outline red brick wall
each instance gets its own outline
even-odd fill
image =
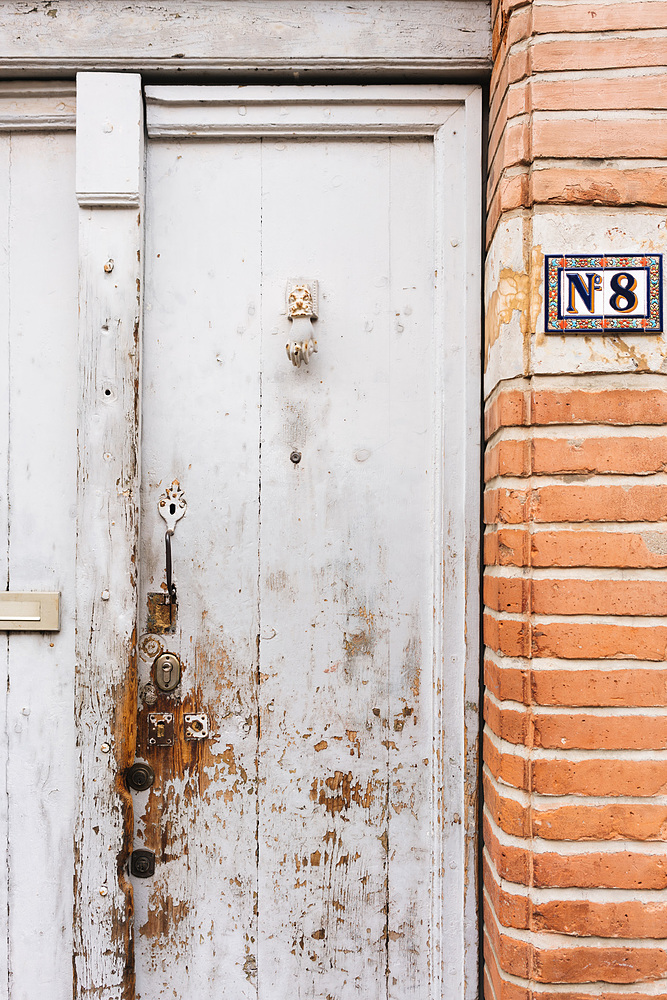
[[[485,641],[484,844],[485,997],[500,1000],[667,997],[667,405],[667,351],[661,338],[594,345],[590,338],[560,338],[557,348],[539,332],[541,252],[594,252],[593,225],[610,241],[617,226],[629,253],[636,242],[665,253],[657,237],[666,227],[667,169],[667,3],[660,0],[603,3],[574,0],[496,0],[493,4],[495,61],[491,92],[487,236],[492,278],[486,300],[501,301],[487,349],[496,352],[486,390],[484,637]],[[548,214],[564,243],[536,248],[535,227]],[[653,228],[642,235],[637,210],[644,211]],[[516,316],[515,348],[506,348]]]

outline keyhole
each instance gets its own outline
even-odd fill
[[[164,722],[157,722],[157,738],[164,738],[165,732],[165,726]]]
[[[200,719],[193,719],[190,724],[193,731],[196,732],[200,732],[204,729],[203,724]]]
[[[175,514],[176,508],[175,504],[171,502],[170,507],[170,514],[173,515]]]

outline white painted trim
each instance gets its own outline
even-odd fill
[[[108,0],[60,0],[53,6],[42,0],[29,4],[8,0],[2,8],[6,29],[0,59],[0,70],[4,76],[72,76],[76,71],[150,73],[170,81],[235,76],[254,80],[279,76],[283,82],[340,74],[361,78],[391,75],[393,79],[458,78],[489,75],[492,66],[490,0],[358,0],[345,6],[338,0],[190,0],[151,2],[136,0],[110,4]]]
[[[74,85],[68,82],[0,82],[0,132],[13,131],[49,131],[74,130],[76,125],[76,90]]]
[[[418,136],[434,137],[447,118],[455,113],[471,92],[471,86],[436,85],[432,86],[378,85],[365,87],[337,86],[218,87],[194,86],[173,87],[151,86],[146,88],[147,131],[150,138],[174,136],[232,138],[356,135],[367,137]]]
[[[117,191],[83,192],[77,191],[77,200],[80,207],[106,207],[129,208],[140,206],[140,196],[138,192],[127,192]]]
[[[140,77],[133,75],[97,73],[93,74],[80,74],[78,78],[77,107],[76,195],[80,206],[128,208],[138,206],[144,177],[143,148],[143,108]]]
[[[80,74],[77,80],[77,187],[84,197],[79,220],[79,331],[78,508],[76,570],[76,670],[75,707],[80,757],[80,805],[75,833],[74,1000],[116,1000],[134,997],[132,893],[125,867],[133,833],[131,797],[122,776],[133,759],[136,740],[136,664],[137,562],[139,519],[139,409],[143,211],[132,206],[143,197],[143,135],[141,79],[136,75]],[[91,203],[89,196],[107,186],[123,196]]]
[[[470,89],[456,114],[435,135],[436,167],[436,251],[437,255],[436,326],[439,335],[436,382],[441,388],[436,400],[437,410],[435,508],[441,515],[436,521],[434,595],[434,730],[442,736],[433,756],[444,764],[434,781],[434,824],[439,836],[439,867],[434,864],[434,898],[441,901],[439,934],[434,933],[432,967],[439,972],[442,998],[472,1000],[478,993],[477,817],[475,805],[478,776],[479,644],[480,470],[481,284],[481,88]],[[450,180],[458,171],[463,174],[460,186]]]

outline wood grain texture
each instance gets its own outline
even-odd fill
[[[139,358],[141,333],[142,253],[141,213],[135,208],[111,208],[103,198],[103,207],[80,208],[78,480],[77,563],[77,672],[75,696],[80,763],[81,805],[76,828],[74,954],[75,996],[107,1000],[132,1000],[134,996],[133,907],[131,887],[125,870],[133,828],[131,799],[124,782],[124,772],[133,759],[136,739],[136,605],[139,481]],[[141,93],[139,76],[81,75],[78,80],[80,118],[77,123],[77,154],[86,165],[94,162],[94,144],[112,128],[134,137],[134,146],[122,145],[132,162],[120,158],[115,165],[123,177],[134,165],[137,199],[141,195],[142,161]],[[105,194],[92,169],[77,173],[77,191]],[[106,158],[100,176],[109,182],[110,194],[127,189],[118,185]]]

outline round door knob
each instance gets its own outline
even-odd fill
[[[145,790],[152,786],[155,780],[155,774],[151,766],[146,763],[137,762],[130,767],[126,774],[126,781],[129,788],[139,791]]]

